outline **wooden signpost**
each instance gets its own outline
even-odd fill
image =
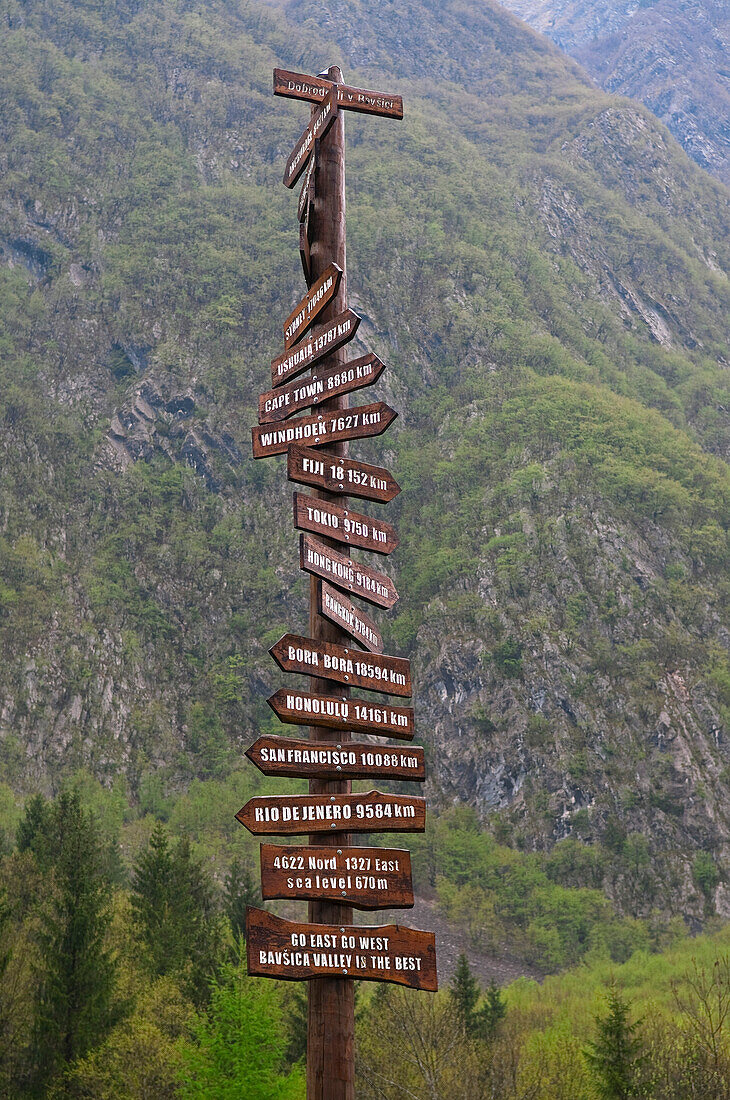
[[[337,85],[337,99],[339,107],[357,112],[375,114],[396,119],[403,119],[403,103],[401,95],[391,95],[354,88],[343,83]],[[314,77],[279,69],[274,69],[274,94],[281,97],[307,100],[311,102],[319,102],[324,100],[333,86],[331,81],[320,77]]]
[[[354,337],[360,322],[359,316],[351,310],[347,309],[328,322],[313,329],[310,334],[292,349],[284,352],[271,361],[272,386],[279,386],[312,366],[325,356],[329,355],[347,343]]]
[[[319,614],[332,622],[353,638],[365,649],[373,653],[382,653],[383,645],[382,636],[375,624],[366,613],[362,611],[345,596],[325,581],[318,581],[318,600],[317,605]]]
[[[417,989],[437,991],[435,939],[433,934],[396,925],[374,926],[299,924],[281,919],[261,910],[249,909],[247,913],[247,961],[249,974],[289,980],[335,976],[391,982]],[[332,1091],[328,1094],[334,1099],[338,1094]]]
[[[405,850],[359,847],[335,848],[331,847],[270,845],[262,844],[260,850],[262,896],[264,900],[285,899],[319,899],[340,900],[344,897],[357,909],[410,908],[414,905],[410,853]]]
[[[385,794],[378,791],[371,791],[366,794],[256,796],[250,799],[235,816],[253,835],[293,835],[327,833],[338,828],[343,832],[424,832],[426,805],[422,797]]]
[[[384,746],[368,743],[310,742],[272,735],[259,737],[245,754],[265,775],[305,778],[365,778],[425,781],[425,766],[424,749],[415,747]]]
[[[320,727],[391,737],[402,740],[412,740],[415,734],[413,707],[392,706],[388,704],[344,696],[330,696],[299,691],[295,689],[280,689],[266,701],[280,720],[289,724],[308,725],[314,720]]]
[[[268,651],[282,670],[289,673],[301,673],[372,691],[407,697],[412,696],[410,664],[407,659],[386,655],[365,654],[356,649],[292,634],[285,634]]]
[[[259,423],[267,423],[285,419],[301,409],[319,404],[322,400],[367,387],[375,383],[386,367],[375,354],[370,353],[349,363],[344,367],[337,366],[325,371],[315,372],[303,379],[298,379],[259,396]]]
[[[344,494],[380,502],[390,502],[400,491],[400,487],[387,469],[350,459],[340,458],[333,460],[327,454],[304,446],[291,444],[288,450],[288,480],[319,488],[336,495]]]
[[[387,429],[398,414],[382,401],[365,406],[352,408],[345,412],[328,412],[323,409],[320,413],[295,419],[282,426],[254,426],[252,430],[253,458],[261,458],[286,453],[290,444],[296,442],[303,442],[316,446],[343,441],[380,435]]]
[[[352,560],[345,555],[339,553],[319,540],[303,533],[300,537],[300,568],[305,571],[332,581],[336,586],[380,607],[390,608],[397,602],[398,594],[391,580],[386,575]]]
[[[293,495],[294,515],[294,523],[297,528],[319,534],[349,545],[383,554],[390,554],[398,545],[399,540],[393,527],[389,524],[325,501],[295,491]]]
[[[300,256],[308,290],[283,323],[284,348],[271,362],[271,387],[259,397],[259,423],[252,428],[252,452],[256,460],[286,453],[288,479],[311,488],[309,493],[294,492],[294,525],[300,529],[300,568],[310,575],[309,636],[286,634],[269,650],[282,671],[310,676],[308,691],[282,687],[268,701],[282,722],[309,726],[309,740],[269,735],[258,737],[246,755],[265,775],[309,778],[309,794],[253,797],[235,816],[253,835],[308,835],[309,846],[261,845],[262,897],[307,902],[309,923],[291,923],[254,907],[246,911],[248,974],[308,982],[307,1100],[354,1100],[354,979],[392,982],[433,992],[437,987],[434,934],[394,925],[372,928],[352,925],[353,909],[410,908],[414,902],[409,853],[400,850],[351,847],[351,833],[423,832],[427,805],[422,797],[378,792],[352,794],[353,779],[425,781],[424,749],[402,745],[414,737],[413,708],[349,696],[351,687],[403,698],[412,695],[410,662],[384,653],[379,627],[350,597],[391,609],[399,595],[386,574],[351,559],[351,547],[388,555],[399,545],[393,526],[348,508],[348,495],[385,504],[401,491],[389,470],[347,457],[348,441],[381,435],[398,416],[382,401],[350,408],[350,394],[376,382],[386,367],[371,351],[349,360],[347,350],[361,320],[347,305],[344,112],[351,111],[393,119],[404,117],[401,96],[346,86],[337,66],[316,77],[278,69],[274,73],[274,94],[310,103],[311,116],[286,163],[283,183],[290,188],[304,175],[297,206]],[[394,738],[402,744],[384,744],[371,738]]]
[[[326,269],[296,306],[283,324],[285,348],[289,349],[300,339],[331,300],[336,295],[342,275],[342,269],[333,262]]]

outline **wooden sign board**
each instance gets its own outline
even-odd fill
[[[318,159],[318,139],[315,139],[315,146],[312,155],[309,160],[307,170],[305,175],[298,202],[298,218],[299,222],[304,222],[314,197],[316,171]]]
[[[423,748],[375,745],[370,743],[342,742],[309,742],[271,735],[260,736],[245,754],[259,770],[266,775],[281,777],[334,779],[362,778],[393,779],[420,782],[425,781],[425,757]]]
[[[313,323],[317,316],[337,293],[342,274],[341,268],[336,263],[330,263],[323,273],[296,306],[287,318],[283,325],[285,349],[289,349],[299,340]]]
[[[286,633],[268,650],[280,668],[287,673],[301,673],[381,693],[407,697],[412,696],[410,662],[406,659],[388,655],[372,655],[347,647]]]
[[[286,163],[283,179],[284,185],[288,188],[292,188],[307,165],[317,139],[321,140],[337,117],[338,111],[338,96],[332,84],[325,96],[320,110],[315,113],[296,143]]]
[[[296,528],[308,531],[363,549],[389,555],[398,546],[399,540],[394,529],[391,525],[321,499],[312,497],[295,491],[293,497],[294,523]]]
[[[367,700],[304,692],[293,689],[280,689],[266,700],[281,722],[299,725],[308,725],[396,738],[402,740],[412,740],[415,734],[414,711],[412,707],[398,707],[383,703],[372,703]]]
[[[269,423],[285,419],[304,408],[316,405],[321,401],[341,394],[355,391],[374,384],[385,368],[381,360],[372,352],[346,364],[319,371],[315,371],[309,376],[293,381],[261,394],[259,398],[259,423]]]
[[[249,975],[291,980],[303,980],[324,977],[336,977],[394,983],[412,988],[436,992],[438,988],[434,934],[396,925],[363,926],[300,924],[284,920],[266,911],[248,907],[246,917],[247,966]]]
[[[381,435],[397,417],[397,413],[385,403],[377,402],[367,405],[297,418],[280,427],[262,425],[252,426],[252,446],[254,459],[263,458],[285,453],[291,443],[303,442],[318,446],[341,441]]]
[[[376,790],[363,794],[254,796],[235,816],[253,835],[295,835],[336,832],[423,832],[425,828],[426,802],[422,797],[384,794]]]
[[[300,568],[312,574],[329,580],[338,587],[380,607],[391,608],[398,599],[398,593],[389,577],[342,554],[309,535],[304,534],[300,535]]]
[[[288,449],[288,478],[292,481],[323,489],[327,491],[382,502],[390,502],[400,491],[400,487],[387,469],[350,459],[338,458],[320,453],[304,446],[293,444]]]
[[[342,83],[336,86],[338,94],[338,106],[343,109],[388,117],[400,120],[403,118],[403,101],[400,95],[375,92],[358,89]],[[316,102],[323,101],[334,85],[329,80],[279,69],[274,69],[274,95],[289,98]]]
[[[370,653],[382,653],[383,645],[382,635],[375,624],[368,615],[352,604],[348,598],[340,593],[325,581],[321,580],[318,586],[318,612],[342,628]]]
[[[260,844],[260,855],[262,895],[264,900],[326,900],[339,901],[361,909],[412,908],[414,903],[410,854],[407,850],[358,847],[289,846]]]
[[[360,323],[360,317],[349,309],[337,315],[334,320],[312,330],[309,336],[290,350],[285,352],[271,361],[272,386],[279,386],[312,366],[322,358],[350,341],[354,336]]]

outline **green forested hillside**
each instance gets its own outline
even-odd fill
[[[403,92],[405,122],[348,118],[348,279],[362,341],[389,365],[378,393],[401,410],[400,426],[360,451],[389,463],[406,490],[392,507],[403,543],[393,562],[402,599],[385,627],[389,647],[414,659],[420,735],[429,748],[431,805],[470,804],[501,844],[548,857],[562,886],[602,888],[632,920],[684,915],[695,927],[716,909],[727,914],[730,664],[728,660],[728,192],[694,167],[647,111],[597,92],[557,51],[491,3],[380,5],[217,3],[24,3],[2,0],[0,163],[1,470],[0,475],[0,744],[5,778],[14,791],[56,790],[63,776],[85,767],[107,784],[123,774],[132,806],[160,814],[191,782],[226,776],[257,731],[273,726],[263,699],[279,684],[265,649],[282,631],[304,627],[304,599],[280,460],[251,462],[248,431],[286,313],[301,292],[293,197],[279,184],[283,163],[307,111],[269,94],[274,64],[312,71],[339,60],[351,82]],[[461,901],[452,891],[443,903],[458,921]]]
[[[415,1000],[374,989],[359,992],[360,1089],[364,1095],[458,1095],[478,1080],[506,1097],[590,1097],[597,1086],[579,1051],[598,1035],[612,972],[633,1019],[647,1013],[640,1087],[667,1100],[727,1088],[726,1033],[708,1050],[697,1039],[697,996],[726,989],[725,970],[711,970],[726,933],[689,945],[686,932],[715,927],[730,912],[728,541],[730,426],[728,383],[728,192],[696,168],[645,110],[597,92],[571,62],[492,3],[339,3],[0,1],[0,974],[0,1090],[19,1097],[299,1097],[303,1006],[298,989],[244,979],[236,943],[245,902],[256,899],[256,844],[232,816],[266,781],[241,756],[258,731],[283,731],[264,702],[281,681],[265,650],[284,630],[305,630],[305,600],[281,459],[253,463],[248,434],[286,314],[302,292],[293,197],[280,184],[283,163],[306,118],[306,107],[270,96],[274,64],[312,72],[340,61],[350,82],[403,92],[405,121],[348,118],[348,284],[362,343],[389,365],[377,392],[401,412],[394,430],[357,451],[390,466],[405,489],[388,511],[402,539],[392,567],[402,600],[383,622],[388,649],[413,658],[419,739],[428,747],[430,826],[411,844],[418,895],[481,961],[496,952],[538,975],[579,963],[577,974],[538,990],[522,985],[471,1004],[464,970],[458,1013],[449,994]],[[413,1079],[408,1042],[423,1043],[443,1074],[436,1082]],[[406,1021],[394,1054],[383,1042],[382,1016]],[[709,986],[686,977],[695,950]],[[382,1092],[383,1058],[395,1082]],[[653,991],[632,987],[646,973]]]

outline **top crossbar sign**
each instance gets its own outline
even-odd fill
[[[369,91],[344,84],[337,84],[337,106],[342,109],[394,118],[399,120],[403,118],[403,101],[400,95]],[[273,75],[274,94],[282,97],[306,100],[312,102],[322,102],[333,87],[333,83],[321,77],[315,77],[276,68]]]

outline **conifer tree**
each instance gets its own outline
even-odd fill
[[[597,1038],[589,1043],[583,1054],[594,1077],[597,1091],[602,1100],[629,1100],[636,1095],[633,1085],[640,1062],[641,1041],[637,1034],[640,1024],[629,1020],[630,1005],[620,995],[616,987],[611,985],[608,995],[608,1015],[604,1018],[596,1016]]]
[[[19,852],[32,851],[40,868],[45,868],[49,866],[58,850],[58,843],[51,824],[52,807],[39,792],[30,798],[25,805],[23,816],[18,825],[16,833],[16,847]]]
[[[245,936],[245,915],[247,906],[256,904],[259,900],[258,893],[253,877],[248,869],[240,859],[234,859],[225,880],[225,912],[229,919],[234,936]]]
[[[505,1000],[499,988],[492,978],[485,994],[484,1004],[478,1012],[479,1034],[489,1041],[494,1038],[501,1022],[506,1015],[507,1009]]]
[[[153,831],[147,848],[138,859],[133,876],[131,900],[136,925],[144,947],[146,962],[151,973],[157,976],[177,974],[184,978],[189,994],[199,1003],[207,998],[208,984],[217,963],[220,945],[220,923],[214,911],[212,883],[200,864],[192,857],[189,841],[182,837],[171,850],[164,827],[158,822]]]
[[[451,985],[450,994],[459,1018],[467,1034],[473,1035],[477,1026],[477,1006],[481,991],[478,983],[471,971],[466,955],[462,952],[457,961],[457,965]]]
[[[92,813],[84,810],[78,792],[65,792],[39,816],[39,802],[30,807],[36,825],[42,818],[44,827],[32,834],[36,839],[42,836],[46,825],[53,844],[51,871],[47,900],[41,909],[38,937],[39,956],[38,985],[33,1038],[36,1091],[43,1091],[47,1082],[62,1069],[87,1053],[106,1033],[116,1020],[114,997],[116,963],[105,943],[110,914],[110,887],[103,875],[104,859],[97,826]]]

